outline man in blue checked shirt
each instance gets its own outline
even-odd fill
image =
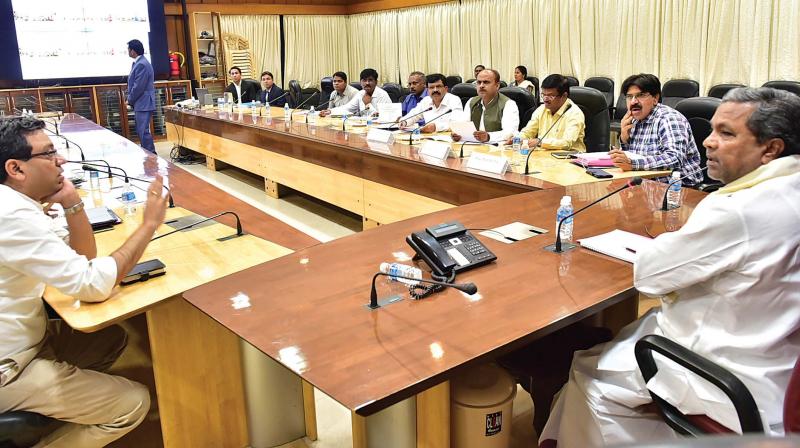
[[[637,74],[629,77],[623,82],[621,91],[625,93],[628,111],[622,119],[620,137],[621,149],[611,149],[610,154],[615,165],[625,171],[636,170],[678,170],[684,178],[683,185],[691,186],[701,182],[703,178],[700,168],[700,157],[688,120],[678,111],[659,102],[661,94],[661,85],[659,79],[651,74]],[[642,157],[630,158],[624,151],[637,154]],[[655,179],[664,182],[669,182],[669,176]]]

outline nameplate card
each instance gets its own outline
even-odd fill
[[[394,140],[394,136],[392,132],[387,130],[379,129],[375,128],[371,128],[368,132],[366,137],[367,141],[373,141],[386,144],[392,144]]]
[[[422,145],[419,151],[420,155],[439,160],[444,160],[449,156],[450,150],[450,144],[441,142],[429,141],[425,141]]]
[[[495,156],[483,153],[473,152],[468,159],[466,166],[467,168],[497,174],[504,174],[507,170],[510,161],[505,157],[499,156]]]

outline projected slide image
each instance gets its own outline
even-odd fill
[[[150,29],[147,0],[110,1],[106,0],[12,0],[12,4],[23,79],[41,79],[116,76],[124,76],[129,73],[133,60],[127,56],[127,42],[132,39],[138,39],[144,44],[146,57],[149,57],[148,36]]]

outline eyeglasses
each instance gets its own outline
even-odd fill
[[[551,94],[542,94],[540,95],[542,99],[554,99],[561,96],[561,94],[549,95]]]
[[[19,160],[26,161],[37,157],[41,157],[51,161],[56,159],[56,157],[60,155],[60,150],[54,149],[49,151],[33,154],[27,157],[18,159]]]
[[[651,94],[647,92],[639,92],[641,93],[633,94],[627,94],[626,93],[625,98],[627,101],[631,101],[635,99],[642,100],[647,98],[651,96]]]

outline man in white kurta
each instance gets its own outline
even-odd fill
[[[781,435],[783,399],[791,372],[800,351],[800,199],[800,131],[793,125],[800,121],[800,98],[781,91],[762,89],[737,89],[728,93],[712,120],[713,132],[703,144],[707,148],[709,176],[727,185],[701,201],[681,230],[659,236],[650,249],[640,252],[634,266],[634,284],[641,293],[661,298],[661,306],[627,327],[613,341],[575,354],[569,380],[557,399],[540,439],[543,446],[592,447],[678,437],[648,405],[651,401],[649,389],[687,414],[704,414],[734,430],[741,430],[734,409],[724,395],[708,382],[657,356],[659,373],[645,385],[634,358],[634,343],[646,334],[660,334],[717,363],[741,379],[753,395],[768,433]]]
[[[421,117],[420,131],[424,133],[432,133],[450,130],[449,123],[453,115],[458,115],[462,108],[462,104],[460,98],[448,92],[448,88],[446,84],[444,74],[429,74],[426,79],[428,95],[421,100],[420,103],[408,112],[405,119],[401,123],[402,126],[407,126],[416,125]]]

